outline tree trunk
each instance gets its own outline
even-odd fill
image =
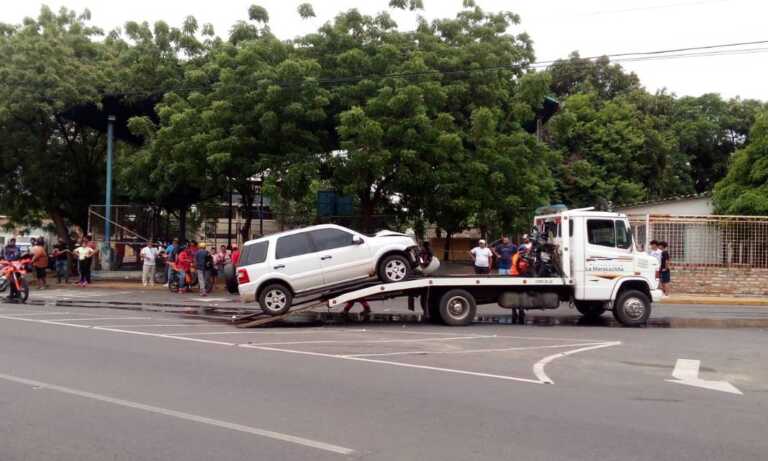
[[[243,243],[251,239],[251,228],[253,215],[252,210],[254,195],[250,193],[243,193],[243,189],[238,189],[241,195],[243,201],[242,205],[243,215],[243,223],[240,230]]]
[[[362,233],[373,233],[372,227],[373,225],[372,219],[376,206],[376,202],[374,198],[370,197],[370,191],[366,191],[359,195],[361,202],[361,216],[360,225]]]
[[[51,209],[48,213],[50,217],[54,223],[56,230],[57,237],[61,239],[69,246],[71,242],[69,231],[67,227],[63,216],[58,209]]]
[[[186,241],[186,237],[187,233],[186,234],[187,220],[187,212],[189,207],[190,206],[186,205],[179,208],[179,238],[180,242]]]
[[[450,261],[451,242],[451,238],[452,234],[450,231],[446,231],[446,235],[444,243],[444,253],[443,258],[446,262]]]

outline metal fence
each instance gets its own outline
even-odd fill
[[[701,216],[630,215],[630,219],[635,239],[639,246],[648,249],[650,240],[667,241],[672,264],[676,266],[745,267],[758,268],[768,268],[768,217],[732,216],[721,216],[715,215]]]

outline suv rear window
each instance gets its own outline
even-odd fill
[[[279,259],[302,255],[314,252],[315,250],[309,238],[309,232],[303,232],[286,236],[280,237],[277,239],[275,259]]]
[[[262,263],[266,261],[269,242],[265,241],[244,246],[238,264],[241,266],[246,266],[248,265]]]

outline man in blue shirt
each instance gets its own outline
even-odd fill
[[[205,242],[200,242],[197,247],[197,250],[194,254],[194,258],[198,284],[199,286],[201,296],[207,296],[206,284],[207,276],[209,272],[208,265],[208,259],[210,258],[210,254],[206,248]]]
[[[8,261],[12,261],[16,260],[20,257],[21,249],[16,245],[16,241],[13,237],[5,247],[2,255],[2,259],[4,259]]]
[[[176,261],[177,252],[179,247],[179,241],[176,237],[165,249],[166,254],[167,262],[166,266],[167,274],[166,280],[170,281],[172,276],[171,263]],[[164,286],[168,286],[167,282]]]
[[[498,263],[497,266],[499,275],[511,275],[512,258],[517,249],[515,245],[509,239],[506,235],[502,236],[501,242],[494,248],[495,255],[498,259]]]

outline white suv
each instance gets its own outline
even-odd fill
[[[373,236],[367,236],[336,225],[319,225],[276,234],[246,242],[242,250],[237,271],[240,298],[245,302],[258,302],[265,313],[272,315],[279,315],[289,311],[294,297],[330,290],[334,287],[375,276],[385,283],[404,281],[418,265],[415,240],[407,235],[389,231],[382,231]]]

